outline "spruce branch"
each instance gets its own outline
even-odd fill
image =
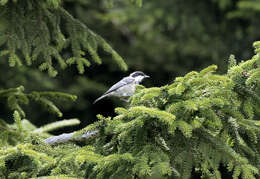
[[[25,113],[23,109],[22,110],[22,105],[28,105],[30,101],[34,101],[42,105],[46,109],[60,117],[62,116],[62,113],[56,105],[55,103],[58,102],[71,101],[75,101],[77,97],[74,95],[72,95],[60,92],[38,92],[34,91],[30,93],[25,93],[24,90],[25,90],[23,86],[19,86],[21,87],[5,89],[0,90],[0,98],[1,98],[7,101],[8,106],[11,110],[19,112],[19,114],[23,117],[25,117]]]
[[[250,60],[236,64],[231,56],[231,64],[226,75],[215,74],[217,67],[213,65],[198,72],[192,72],[182,77],[178,77],[171,84],[160,87],[146,88],[141,86],[131,98],[130,105],[124,108],[115,108],[117,116],[113,117],[105,117],[97,114],[98,121],[79,131],[53,136],[43,140],[44,133],[66,123],[55,123],[38,129],[32,128],[38,135],[32,133],[26,143],[17,140],[12,144],[7,140],[11,132],[17,135],[16,129],[20,131],[25,129],[23,120],[16,104],[20,105],[20,101],[40,100],[56,110],[54,103],[49,103],[52,99],[59,100],[74,100],[76,96],[69,96],[55,92],[36,92],[27,94],[22,87],[12,89],[0,90],[0,98],[9,99],[11,105],[15,106],[14,118],[15,122],[14,130],[6,130],[10,127],[4,123],[0,123],[1,131],[1,142],[9,146],[0,148],[0,176],[20,176],[21,171],[25,177],[50,175],[55,176],[66,176],[81,178],[168,178],[180,178],[187,179],[191,177],[193,170],[203,178],[221,178],[220,166],[224,166],[232,175],[232,179],[254,179],[259,178],[260,155],[260,131],[259,124],[260,107],[258,95],[260,92],[258,76],[260,68],[257,64],[259,59],[256,54]],[[83,147],[74,143],[82,140],[87,141]],[[21,161],[27,164],[24,169],[19,163]],[[10,171],[8,166],[15,166]],[[74,125],[79,121],[73,121]]]
[[[77,119],[64,119],[64,120],[51,123],[41,127],[34,130],[33,133],[44,133],[52,131],[57,129],[66,127],[68,126],[72,126],[80,124],[80,121]]]
[[[60,1],[40,1],[29,0],[25,1],[1,1],[0,7],[4,11],[0,15],[1,19],[5,19],[9,20],[6,22],[8,27],[1,32],[0,41],[0,45],[2,49],[0,52],[0,56],[7,56],[10,68],[11,67],[24,65],[23,60],[27,66],[37,62],[41,71],[47,71],[51,77],[55,77],[58,73],[58,68],[56,64],[60,65],[60,69],[65,69],[69,65],[76,64],[78,69],[79,73],[84,73],[86,67],[90,67],[91,63],[86,57],[88,53],[91,57],[93,63],[101,64],[102,60],[98,54],[98,47],[102,48],[106,52],[111,54],[113,61],[117,63],[122,70],[127,70],[127,65],[119,54],[100,36],[91,30],[83,23],[76,19],[63,8]],[[70,55],[65,59],[63,55],[62,56],[64,50],[68,50],[70,47]],[[65,26],[67,28],[61,28],[61,26]]]
[[[20,115],[19,114],[17,111],[14,111],[13,117],[18,129],[18,132],[21,133],[22,133],[23,129]]]
[[[81,176],[106,178],[110,176],[122,176],[127,177],[136,176],[140,178],[149,177],[159,178],[168,177],[190,178],[193,169],[203,177],[208,178],[213,177],[221,179],[220,165],[224,166],[232,173],[233,178],[256,179],[259,175],[259,138],[260,134],[259,121],[256,117],[259,104],[257,95],[259,92],[258,81],[254,76],[251,83],[245,83],[249,76],[259,69],[254,64],[258,58],[254,57],[250,60],[239,64],[233,63],[229,68],[227,75],[218,75],[214,73],[218,68],[214,65],[197,72],[192,72],[178,78],[171,84],[160,87],[148,88],[143,87],[137,90],[135,95],[131,97],[130,105],[126,108],[115,108],[116,116],[112,118],[98,115],[98,121],[77,132],[47,138],[44,142],[53,146],[61,143],[65,145],[80,140],[87,140],[89,145],[93,146],[93,153],[86,152],[80,158],[80,166],[75,165],[78,169],[82,167],[84,162],[93,166],[89,168],[89,173],[85,173]],[[63,164],[68,163],[77,155],[75,153],[68,156]],[[251,87],[254,82],[257,87]],[[126,170],[131,172],[125,174]],[[94,135],[93,140],[89,140]]]

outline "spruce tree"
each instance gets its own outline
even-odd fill
[[[105,117],[97,114],[98,121],[84,128],[69,135],[69,140],[59,142],[60,136],[51,137],[50,131],[65,126],[78,124],[79,120],[73,119],[56,122],[37,128],[26,118],[25,105],[29,105],[33,102],[39,103],[43,108],[62,118],[62,113],[55,103],[76,100],[76,96],[56,91],[38,91],[26,92],[23,86],[0,90],[1,102],[11,110],[13,124],[6,123],[7,119],[0,119],[0,178],[59,178],[63,179],[84,178],[114,178],[190,178],[194,172],[199,174],[203,178],[222,178],[220,167],[224,166],[230,173],[234,179],[238,178],[249,179],[259,178],[260,160],[260,122],[258,118],[260,114],[259,78],[260,74],[260,42],[254,42],[255,54],[251,59],[238,63],[232,54],[229,59],[228,73],[222,75],[216,74],[217,66],[213,65],[198,72],[194,70],[182,77],[176,77],[172,83],[159,87],[146,88],[140,85],[127,107],[119,107],[115,109],[117,115],[113,117]],[[40,70],[47,70],[48,74],[53,77],[62,69],[69,65],[76,64],[79,73],[83,73],[86,67],[90,65],[90,59],[97,64],[102,62],[98,54],[98,48],[110,54],[113,59],[124,70],[128,69],[126,64],[113,48],[100,36],[95,33],[62,8],[60,1],[10,0],[1,1],[1,28],[0,43],[2,59],[6,59],[11,67],[25,65],[38,65]],[[140,0],[136,0],[136,4],[141,5]],[[54,142],[50,143],[51,138]]]

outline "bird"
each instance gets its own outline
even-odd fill
[[[100,97],[96,99],[93,103],[94,104],[100,100],[108,96],[126,97],[132,96],[134,94],[136,86],[142,82],[144,78],[149,78],[151,77],[147,75],[140,71],[136,71],[132,73],[129,76],[125,77],[121,80],[115,84],[110,88]]]

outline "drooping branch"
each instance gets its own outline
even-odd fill
[[[47,71],[49,75],[53,77],[58,74],[56,63],[63,69],[69,65],[76,64],[79,73],[84,73],[86,67],[89,67],[91,64],[90,60],[86,58],[88,54],[91,58],[93,63],[101,64],[103,60],[99,57],[98,48],[102,49],[111,55],[114,62],[116,62],[122,70],[127,70],[127,65],[119,54],[100,36],[91,30],[83,23],[76,19],[63,8],[59,2],[55,3],[41,1],[28,0],[26,1],[11,1],[0,4],[0,19],[7,19],[6,23],[6,27],[0,35],[0,48],[1,46],[0,56],[7,56],[11,67],[23,65],[23,59],[26,65],[30,65],[36,61],[38,62],[40,71]],[[63,50],[70,52],[68,57],[64,58],[63,54]]]

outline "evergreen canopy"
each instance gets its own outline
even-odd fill
[[[90,62],[86,57],[87,55],[91,56],[93,62],[99,64],[102,62],[98,55],[98,47],[100,47],[107,52],[111,54],[113,58],[124,71],[128,68],[122,58],[112,48],[103,38],[96,34],[81,22],[75,19],[64,9],[60,5],[61,1],[54,1],[50,0],[44,1],[26,0],[28,1],[1,1],[0,12],[1,10],[1,19],[3,19],[0,31],[1,32],[0,41],[1,46],[5,45],[4,49],[0,53],[1,56],[8,55],[9,65],[13,68],[15,65],[22,66],[22,58],[27,65],[31,65],[33,61],[38,61],[40,71],[47,70],[50,76],[57,76],[57,71],[54,67],[54,59],[56,60],[62,70],[68,65],[76,64],[79,72],[84,73],[86,67],[90,66]],[[64,50],[68,50],[70,47],[70,54],[63,58]]]
[[[60,92],[35,92],[26,93],[23,86],[0,90],[0,99],[13,113],[13,124],[6,123],[6,119],[0,119],[0,178],[59,178],[63,179],[84,178],[114,178],[190,178],[194,172],[199,174],[202,178],[221,178],[223,174],[219,167],[224,166],[234,179],[254,179],[260,177],[260,123],[259,119],[260,113],[260,41],[254,43],[255,54],[251,59],[237,64],[235,57],[231,54],[227,73],[222,75],[214,74],[218,66],[212,65],[198,72],[193,71],[182,77],[178,77],[170,84],[159,87],[146,88],[139,86],[135,94],[131,98],[129,106],[116,108],[117,115],[113,118],[97,115],[98,121],[73,134],[72,138],[76,139],[89,132],[98,131],[83,141],[49,145],[44,139],[51,136],[49,132],[60,127],[79,124],[77,119],[65,120],[37,128],[26,117],[23,105],[29,105],[33,101],[42,105],[46,109],[62,118],[62,113],[55,103],[76,100],[76,96]],[[50,76],[57,75],[56,64],[63,68],[69,64],[76,64],[80,73],[84,72],[84,66],[90,66],[89,56],[96,63],[101,63],[98,53],[98,47],[109,53],[122,69],[127,70],[125,62],[108,44],[103,38],[93,32],[63,9],[59,1],[39,1],[31,0],[23,1],[0,1],[1,14],[0,35],[1,55],[7,56],[11,66],[26,64],[30,65],[35,61],[39,66],[40,70],[47,70]],[[140,4],[139,0],[135,3]],[[53,59],[58,61],[54,63]]]
[[[231,172],[234,179],[241,177],[246,179],[259,177],[260,154],[259,153],[260,121],[258,120],[260,103],[259,93],[260,55],[260,43],[256,41],[255,45],[257,54],[249,60],[236,65],[235,56],[230,56],[230,66],[226,75],[215,75],[216,65],[211,66],[199,72],[192,71],[183,77],[179,77],[171,84],[165,86],[149,88],[140,87],[131,100],[130,106],[126,108],[116,108],[117,116],[113,118],[98,116],[99,121],[76,133],[74,137],[79,136],[89,131],[98,130],[98,134],[84,142],[81,146],[69,143],[50,146],[42,141],[43,137],[47,135],[47,131],[33,132],[37,129],[19,115],[18,111],[14,112],[14,125],[8,125],[2,122],[1,147],[1,176],[10,178],[27,177],[53,176],[82,178],[190,178],[193,169],[204,178],[221,178],[219,167],[223,165]]]

